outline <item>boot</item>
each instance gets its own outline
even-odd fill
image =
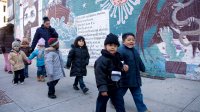
[[[37,81],[40,82],[41,80],[40,76],[37,76]]]
[[[44,76],[40,76],[40,80],[41,82],[45,82],[45,80]]]

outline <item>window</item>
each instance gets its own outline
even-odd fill
[[[6,21],[6,17],[4,15],[4,24]]]
[[[6,6],[3,6],[3,11],[6,12]]]

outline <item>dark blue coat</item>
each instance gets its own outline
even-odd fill
[[[122,73],[122,76],[120,82],[120,86],[123,87],[137,87],[142,85],[141,80],[140,71],[145,72],[145,67],[141,59],[139,54],[135,48],[129,48],[124,45],[122,45],[118,48],[118,52],[119,52],[121,56],[124,61],[124,64],[126,64],[130,67],[129,68],[128,72],[124,73]]]
[[[35,49],[35,48],[37,44],[39,39],[42,38],[45,40],[45,46],[46,48],[49,47],[48,43],[48,39],[52,37],[58,38],[58,35],[55,29],[51,27],[47,28],[43,27],[45,26],[43,25],[37,29],[32,42],[31,48],[34,49]]]

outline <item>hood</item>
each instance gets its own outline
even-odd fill
[[[49,47],[45,49],[45,52],[48,53],[54,51],[58,51],[53,47]]]

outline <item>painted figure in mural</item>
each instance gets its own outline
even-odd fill
[[[121,77],[121,72],[125,72],[129,69],[127,65],[123,65],[123,64],[121,61],[120,55],[117,51],[118,46],[120,45],[117,36],[111,33],[106,37],[106,38],[104,42],[104,49],[102,49],[101,54],[101,55],[95,62],[94,68],[97,87],[99,91],[98,97],[96,103],[96,112],[106,112],[106,106],[109,99],[111,99],[114,106],[116,110],[116,112],[125,112],[125,109],[123,101],[123,97],[120,96],[120,92],[118,83]]]
[[[37,29],[33,39],[31,47],[33,51],[35,49],[36,45],[37,44],[39,39],[42,38],[45,40],[45,47],[46,47],[50,46],[48,44],[48,39],[52,37],[57,38],[58,38],[58,35],[55,29],[50,26],[50,21],[48,17],[43,17],[43,24]]]
[[[138,112],[150,112],[147,108],[143,101],[143,95],[141,91],[141,87],[142,83],[140,73],[140,71],[145,72],[145,67],[139,55],[138,51],[134,48],[135,44],[135,37],[133,33],[126,33],[122,35],[122,38],[123,44],[119,47],[118,52],[119,52],[121,56],[124,61],[124,63],[128,65],[129,69],[126,73],[124,72],[123,71],[122,76],[120,82],[120,94],[119,96],[123,97],[126,93],[128,89],[129,89],[133,97],[133,99],[137,108]],[[121,103],[124,104],[124,102]],[[122,97],[121,99],[123,99]]]
[[[8,55],[10,52],[12,48],[12,43],[14,40],[14,25],[12,24],[8,24],[7,26],[0,29],[0,44],[1,48],[4,58],[5,63],[4,67],[4,71],[10,73],[8,74],[12,74],[11,65],[8,60]]]
[[[24,66],[25,68],[24,61],[28,62],[26,63],[31,63],[31,62],[23,51],[20,50],[20,43],[19,41],[15,41],[13,42],[12,43],[12,49],[10,53],[9,54],[8,59],[12,66],[12,68],[14,72],[14,77],[13,81],[14,85],[17,85],[20,80],[21,85],[22,84],[24,83],[25,76],[24,78]]]
[[[59,51],[59,42],[57,38],[50,38],[48,41],[48,43],[50,47],[46,48],[45,51],[45,66],[49,80],[47,83],[48,87],[48,97],[52,99],[55,99],[56,98],[55,91],[55,87],[58,82],[61,78],[65,77],[64,67],[62,58]]]
[[[31,60],[35,58],[36,56],[37,58],[37,81],[45,82],[45,77],[46,73],[45,66],[44,58],[45,44],[45,40],[42,38],[41,37],[37,44],[38,45],[37,49],[36,49],[30,54],[29,59]]]
[[[85,85],[84,81],[83,80],[83,76],[86,76],[87,75],[87,71],[86,67],[89,63],[89,58],[90,58],[87,46],[86,45],[85,38],[81,36],[78,36],[75,40],[73,45],[72,46],[71,50],[69,52],[66,66],[69,70],[71,67],[70,73],[70,77],[74,77],[75,75],[75,80],[73,86],[73,87],[75,90],[79,90],[78,86],[78,82],[79,83],[81,90],[82,88],[83,93],[85,93],[89,90]]]
[[[29,57],[31,52],[31,50],[29,38],[24,37],[21,43],[20,49],[25,53],[27,57]],[[24,62],[25,66],[24,70],[24,74],[25,78],[28,78],[29,77],[28,70],[29,62],[28,64],[25,60]]]
[[[177,2],[176,0],[167,0],[164,2],[160,0],[148,0],[145,5],[139,17],[137,25],[136,38],[136,43],[139,47],[143,54],[144,62],[147,67],[149,72],[153,71],[157,68],[156,72],[152,73],[153,75],[158,74],[162,72],[168,73],[183,74],[187,74],[187,69],[190,65],[187,63],[191,63],[199,58],[195,56],[199,54],[197,50],[200,50],[200,36],[199,32],[200,26],[199,28],[200,19],[199,9],[200,1],[198,0],[182,0]],[[155,52],[159,54],[155,56],[153,55]],[[191,53],[192,57],[187,53]],[[160,47],[164,45],[164,48]],[[190,58],[192,60],[187,60]],[[196,67],[199,65],[197,63]],[[167,75],[162,74],[165,76]]]

